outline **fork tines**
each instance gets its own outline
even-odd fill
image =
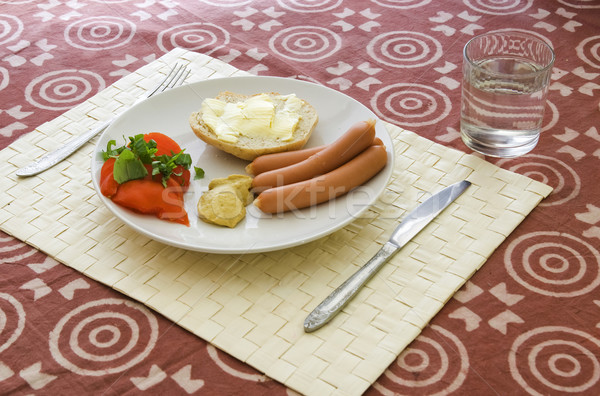
[[[184,66],[186,65],[180,65],[177,69],[174,74],[172,73],[178,65],[176,64],[167,77],[168,81],[167,79],[165,86],[169,88],[172,88],[183,83],[191,71]],[[171,78],[169,80],[169,75],[173,74]]]

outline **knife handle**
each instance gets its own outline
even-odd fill
[[[69,156],[102,131],[115,119],[111,118],[103,123],[99,126],[70,140],[62,146],[57,149],[46,154],[32,163],[16,171],[17,176],[24,177],[32,176],[42,172],[50,168]]]
[[[304,322],[304,328],[305,332],[311,332],[320,328],[334,317],[358,292],[363,285],[377,273],[377,272],[399,248],[394,243],[387,242],[370,260],[335,290],[308,315]]]

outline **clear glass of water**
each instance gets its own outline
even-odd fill
[[[470,40],[464,47],[462,94],[460,130],[463,142],[471,149],[488,156],[508,158],[515,157],[528,153],[537,145],[542,127],[545,105],[552,68],[555,58],[553,49],[544,41],[536,36],[518,31],[499,31],[479,35]]]

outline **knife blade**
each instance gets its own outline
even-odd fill
[[[317,330],[333,318],[358,292],[363,285],[399,250],[415,236],[471,185],[469,181],[464,180],[447,187],[431,196],[409,213],[394,230],[389,239],[377,253],[362,267],[336,289],[308,315],[304,322],[304,332],[311,332]]]

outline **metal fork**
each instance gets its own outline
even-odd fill
[[[94,129],[72,139],[62,146],[55,150],[46,154],[34,162],[24,167],[17,170],[16,174],[21,177],[26,177],[35,175],[48,169],[65,159],[106,128],[117,118],[115,116]],[[180,66],[176,64],[170,71],[168,75],[152,90],[147,94],[134,102],[136,104],[150,97],[159,92],[181,85],[189,75],[190,71],[183,65]]]

